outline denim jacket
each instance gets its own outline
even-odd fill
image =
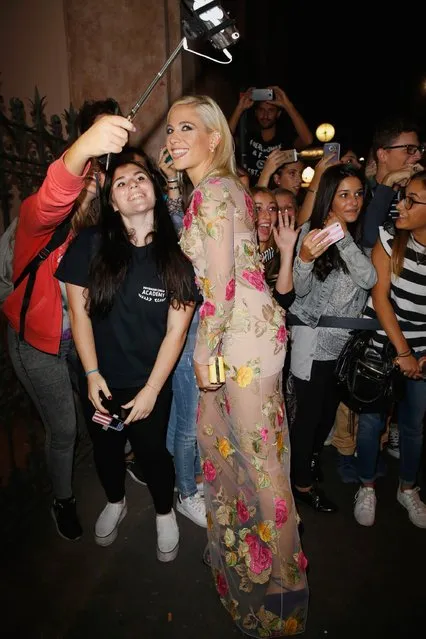
[[[306,326],[296,326],[291,329],[292,344],[291,357],[291,371],[296,377],[308,381],[311,373],[312,363],[314,359],[318,337],[318,323],[326,308],[332,293],[339,285],[345,275],[342,271],[334,269],[323,282],[317,279],[313,272],[314,262],[305,263],[297,256],[294,263],[293,272],[293,279],[296,298],[289,311],[298,317]],[[336,245],[347,266],[350,276],[354,284],[354,296],[351,300],[349,307],[345,309],[347,317],[357,317],[361,315],[367,300],[370,288],[376,283],[377,277],[376,272],[369,258],[356,244],[350,234],[346,234]],[[310,223],[308,222],[303,225],[298,242],[297,253],[299,253],[301,244],[305,235],[309,231]]]
[[[334,269],[323,282],[317,279],[313,272],[314,262],[304,263],[298,255],[304,237],[310,229],[310,223],[306,222],[302,227],[298,241],[297,252],[293,268],[293,279],[296,298],[289,311],[310,327],[315,328],[322,316],[331,292],[338,283],[339,271]],[[353,308],[350,317],[357,317],[363,310],[369,291],[377,281],[377,274],[368,254],[364,253],[356,244],[350,234],[346,233],[344,237],[335,244],[338,249],[348,268],[350,275],[358,289],[353,302]]]

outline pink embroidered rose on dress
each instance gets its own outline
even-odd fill
[[[269,430],[264,427],[263,427],[260,432],[260,435],[263,441],[266,443],[267,441]]]
[[[228,283],[226,287],[225,297],[226,301],[228,301],[232,300],[235,296],[235,279],[231,279]]]
[[[253,534],[247,534],[244,541],[249,545],[250,564],[249,568],[254,574],[259,574],[268,569],[272,564],[272,551],[267,547],[262,544],[257,536]]]
[[[246,193],[244,193],[245,202],[247,209],[248,215],[249,213],[250,218],[254,219],[254,210],[253,201],[251,197]]]
[[[298,566],[300,571],[305,572],[306,569],[308,565],[308,561],[306,557],[303,552],[304,551],[300,551],[298,555]]]
[[[274,500],[276,512],[275,518],[276,526],[277,528],[281,528],[287,521],[288,517],[288,510],[287,505],[285,500],[281,498],[275,498]]]
[[[212,462],[210,460],[206,460],[203,465],[203,474],[207,482],[213,482],[216,478],[217,474],[216,469]]]
[[[192,206],[194,215],[197,215],[197,210],[202,203],[203,199],[201,192],[202,191],[197,190],[194,194],[192,200]]]
[[[241,523],[246,523],[248,520],[250,515],[246,505],[243,501],[239,500],[237,500],[236,509],[237,507],[237,514],[239,519]]]
[[[193,220],[193,216],[191,211],[188,209],[185,214],[183,218],[183,225],[186,230],[188,230],[191,226]]]
[[[247,281],[254,287],[259,291],[263,292],[265,288],[265,282],[263,273],[259,271],[250,271],[244,270],[242,273],[242,277]]]
[[[215,305],[208,301],[205,301],[201,306],[199,311],[199,315],[202,320],[206,317],[215,315],[216,309]]]
[[[278,342],[283,343],[285,342],[286,336],[286,329],[284,325],[283,325],[278,329],[276,337]]]
[[[227,595],[228,591],[228,585],[225,577],[222,573],[218,573],[216,579],[216,585],[217,591],[221,597],[225,597]]]

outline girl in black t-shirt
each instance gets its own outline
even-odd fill
[[[137,461],[142,469],[155,506],[157,530],[157,556],[160,561],[171,561],[177,556],[179,533],[173,508],[174,468],[172,459],[166,448],[166,434],[171,396],[170,375],[183,346],[194,308],[193,271],[191,265],[179,248],[178,239],[163,198],[157,177],[130,156],[123,153],[115,157],[107,174],[102,194],[101,220],[99,226],[82,232],[71,245],[55,275],[66,282],[74,340],[85,372],[87,404],[88,427],[92,437],[97,471],[108,500],[95,525],[95,542],[106,547],[116,539],[119,524],[126,514],[124,443],[129,439]],[[117,416],[108,426],[112,415]]]

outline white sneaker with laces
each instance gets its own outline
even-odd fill
[[[207,522],[205,502],[203,497],[197,492],[195,494],[183,499],[179,493],[176,504],[176,508],[178,512],[187,517],[196,524],[203,528],[207,528]]]
[[[367,526],[373,526],[375,519],[375,512],[377,499],[376,499],[374,487],[360,487],[355,496],[355,500],[354,515],[356,520],[360,525]]]
[[[397,500],[408,512],[410,521],[416,526],[422,528],[426,528],[426,504],[421,501],[419,494],[420,488],[416,487],[412,489],[402,491],[398,487],[397,496]]]
[[[113,543],[117,537],[119,524],[123,520],[127,513],[127,508],[126,499],[124,498],[122,502],[114,503],[108,502],[98,518],[95,527],[95,542],[101,546],[107,546]]]
[[[389,455],[393,457],[398,459],[400,458],[399,441],[399,431],[397,425],[391,425],[389,429],[388,440],[386,449]]]
[[[156,516],[157,540],[157,557],[160,562],[168,562],[174,560],[178,554],[179,544],[179,531],[174,510],[172,509],[168,514]]]

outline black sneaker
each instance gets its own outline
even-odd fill
[[[133,480],[143,486],[147,486],[146,482],[141,469],[133,458],[130,460],[126,461],[126,470],[127,472]]]
[[[55,499],[51,509],[52,516],[55,522],[58,533],[61,537],[67,540],[74,541],[78,540],[82,535],[82,529],[76,513],[76,500],[74,496],[64,500],[59,500]]]

